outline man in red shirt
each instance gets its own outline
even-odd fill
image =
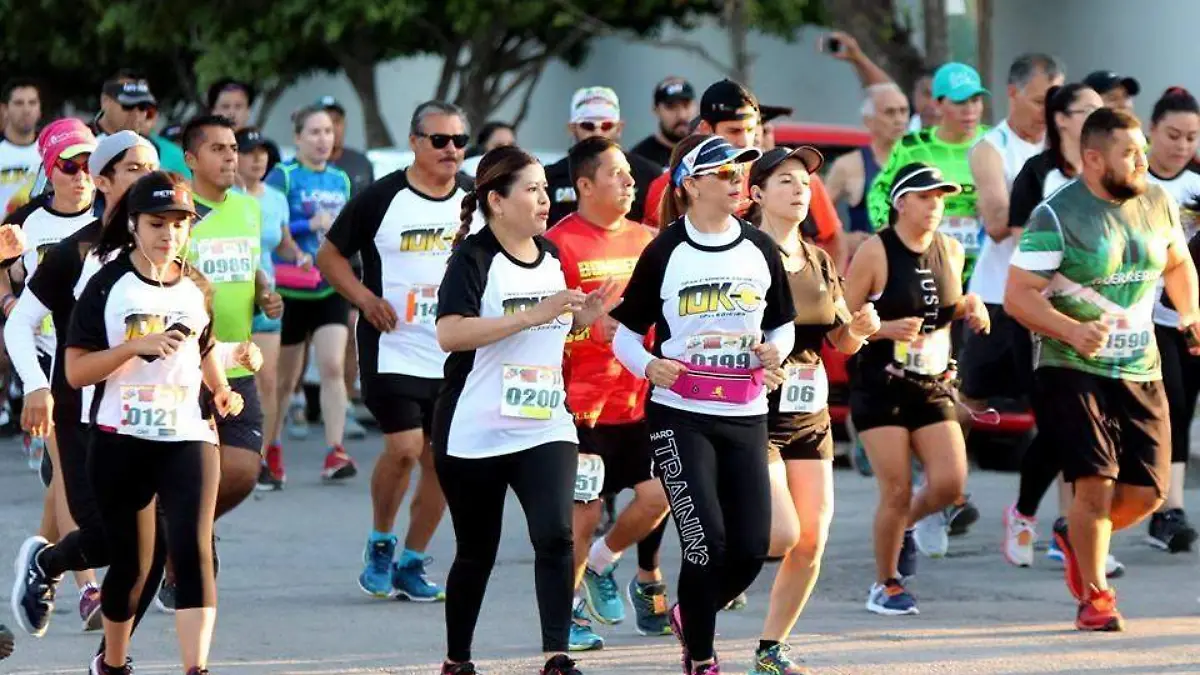
[[[623,597],[612,574],[624,549],[639,543],[637,576],[630,581],[627,593],[636,612],[637,630],[644,634],[669,634],[666,593],[657,558],[662,523],[669,509],[663,485],[652,475],[649,433],[644,420],[644,402],[649,383],[634,376],[617,361],[610,346],[616,323],[606,316],[568,342],[564,362],[568,408],[573,412],[579,433],[580,453],[574,524],[577,588],[582,584],[581,601],[577,601],[570,643],[573,650],[600,648],[604,641],[591,630],[583,610],[602,623],[615,624],[624,619]],[[568,287],[590,292],[612,279],[623,289],[641,253],[655,235],[650,229],[626,218],[634,198],[635,184],[627,158],[616,142],[600,136],[579,141],[568,154],[570,173],[578,198],[578,210],[559,221],[546,235],[558,248]],[[592,544],[592,534],[601,515],[602,497],[633,489],[635,498],[622,512],[607,535]]]

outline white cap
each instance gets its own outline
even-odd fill
[[[575,123],[587,120],[602,121],[607,120],[620,121],[619,101],[617,95],[611,88],[595,86],[583,88],[576,91],[571,101],[570,122]]]

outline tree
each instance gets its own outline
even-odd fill
[[[896,6],[896,0],[830,0],[826,6],[831,24],[853,35],[859,42],[867,56],[892,77],[906,92],[910,91],[926,66],[925,60],[913,43],[913,20],[910,14],[900,12]]]

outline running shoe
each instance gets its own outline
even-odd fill
[[[47,630],[54,607],[56,587],[62,577],[52,578],[45,575],[37,561],[37,556],[51,545],[45,538],[38,536],[28,538],[22,545],[14,564],[15,579],[11,597],[11,606],[17,621],[21,628],[34,637],[43,637]]]
[[[395,535],[377,539],[373,538],[368,541],[363,556],[364,568],[358,579],[358,585],[367,595],[378,598],[391,598],[394,594],[392,579],[392,568],[397,540]]]
[[[307,440],[309,436],[309,424],[306,415],[306,405],[302,396],[293,396],[286,415],[285,420],[286,431],[289,438],[293,440]]]
[[[684,675],[692,675],[692,662],[690,656],[684,637],[681,613],[678,603],[671,607],[668,613],[669,623],[671,630],[679,643],[681,648],[681,663]]]
[[[724,608],[727,611],[740,611],[745,609],[748,604],[748,599],[745,593],[741,593],[728,603]]]
[[[1046,553],[1046,558],[1061,565],[1064,563],[1064,558],[1061,550],[1053,537],[1052,537],[1048,545]]]
[[[430,581],[426,574],[426,565],[433,561],[431,557],[411,559],[402,563],[398,562],[392,565],[391,583],[396,596],[402,599],[417,602],[437,602],[445,599],[445,590],[437,584]]]
[[[1076,621],[1076,629],[1083,631],[1122,631],[1124,627],[1124,620],[1117,607],[1116,594],[1114,589],[1097,590],[1094,586],[1089,586],[1086,599],[1079,604]]]
[[[354,477],[357,473],[356,463],[342,446],[334,446],[327,453],[321,475],[324,481],[335,481],[348,479]]]
[[[585,566],[582,588],[582,595],[586,609],[594,619],[605,625],[613,625],[621,623],[625,617],[625,609],[619,593],[619,587],[613,575],[618,564],[614,563],[601,573],[596,572],[589,566]]]
[[[13,634],[4,624],[0,624],[0,660],[6,659],[7,657],[11,656],[14,650],[15,642],[15,638]]]
[[[1036,531],[1036,518],[1027,518],[1018,512],[1014,503],[1003,512],[1003,520],[1005,529],[1004,552],[1005,559],[1012,565],[1020,567],[1031,567],[1034,560],[1034,544],[1037,538]]]
[[[913,529],[907,529],[905,532],[902,547],[898,557],[897,570],[902,580],[907,580],[915,576],[917,569],[917,545],[915,539],[915,534]]]
[[[856,440],[851,451],[851,463],[853,467],[861,476],[870,477],[874,476],[864,445],[861,440]]]
[[[286,479],[286,475],[281,444],[276,442],[270,444],[266,447],[264,460],[257,483],[256,489],[263,491],[275,491],[283,489]]]
[[[1106,559],[1106,578],[1112,579],[1122,577],[1125,573],[1125,568],[1124,564],[1117,560],[1113,555],[1109,554]]]
[[[541,675],[582,675],[581,671],[576,667],[576,663],[565,654],[558,654],[549,659],[541,671]]]
[[[916,615],[920,613],[915,598],[898,579],[890,579],[883,584],[876,583],[871,586],[866,604],[866,609],[873,613],[886,616]]]
[[[597,650],[604,648],[604,639],[595,632],[587,615],[581,603],[577,601],[572,613],[572,622],[569,629],[568,650],[572,652]]]
[[[209,670],[197,667],[193,667],[187,671],[187,675],[209,675]]]
[[[132,659],[127,657],[124,667],[112,668],[103,663],[103,654],[97,654],[93,659],[89,671],[89,675],[133,675],[134,671]]]
[[[162,613],[171,614],[175,614],[176,610],[176,587],[175,583],[164,578],[159,590],[155,597],[154,603],[156,608]]]
[[[441,675],[483,675],[476,668],[474,664],[468,661],[468,662],[453,664],[444,662],[441,670]]]
[[[714,660],[712,663],[702,664],[695,667],[694,675],[720,675],[720,663]]]
[[[1184,509],[1176,508],[1153,514],[1149,525],[1146,542],[1155,548],[1173,553],[1190,552],[1197,538],[1197,532],[1188,522]]]
[[[79,612],[82,624],[82,631],[87,632],[99,630],[103,627],[103,620],[101,608],[101,596],[100,589],[91,584],[87,584],[80,596],[79,607]]]
[[[345,438],[349,440],[360,440],[365,439],[367,435],[367,431],[358,419],[354,404],[348,403],[345,421],[344,434]]]
[[[1065,579],[1068,589],[1073,597],[1078,601],[1082,601],[1084,588],[1080,570],[1069,540],[1068,526],[1065,518],[1060,517],[1054,523],[1054,539],[1063,558]]]
[[[765,650],[756,651],[755,666],[747,675],[808,675],[809,671],[794,662],[788,657],[787,652],[791,649],[789,645],[779,643]]]
[[[635,627],[639,634],[647,636],[671,635],[671,630],[668,617],[667,594],[667,585],[661,582],[641,583],[634,577],[627,587],[627,595],[629,603],[635,612]]]
[[[980,514],[978,509],[970,500],[970,494],[966,493],[959,502],[945,508],[947,522],[949,530],[949,536],[960,536],[967,533],[971,525],[978,521]]]
[[[928,558],[943,558],[947,553],[949,544],[947,518],[944,509],[934,512],[919,520],[913,530],[913,541],[920,552]]]

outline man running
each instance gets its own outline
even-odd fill
[[[575,143],[594,136],[601,136],[618,142],[624,129],[624,123],[621,118],[619,101],[615,92],[608,87],[586,87],[576,91],[572,97],[568,130]],[[551,203],[548,223],[556,223],[577,209],[577,198],[569,169],[568,157],[559,161],[545,167],[546,176]],[[636,220],[641,219],[646,205],[649,186],[662,172],[662,167],[627,151],[626,158],[632,169],[636,187],[635,201],[630,212],[630,217]]]
[[[190,179],[191,172],[180,147],[160,137],[147,133],[148,129],[157,113],[157,101],[151,90],[149,82],[133,71],[122,69],[103,84],[100,98],[101,110],[93,120],[92,129],[98,139],[121,130],[130,130],[145,136],[155,145],[160,156],[162,169],[179,173]]]
[[[573,412],[580,440],[580,459],[576,480],[574,525],[576,589],[582,580],[582,598],[576,600],[570,644],[574,650],[597,648],[604,642],[588,625],[583,608],[600,623],[611,625],[625,620],[624,602],[613,574],[625,549],[638,543],[638,568],[625,593],[636,613],[636,628],[641,635],[669,635],[665,584],[657,560],[664,529],[659,528],[670,508],[663,487],[652,474],[649,436],[644,417],[644,402],[649,383],[632,376],[616,359],[610,346],[615,324],[606,315],[585,331],[568,339],[564,372],[568,407]],[[610,280],[625,284],[643,250],[653,238],[652,230],[626,218],[635,195],[632,171],[621,148],[611,139],[596,137],[579,142],[569,153],[570,171],[579,199],[579,210],[556,224],[545,236],[557,246],[568,286],[590,294]],[[635,491],[633,501],[618,515],[611,530],[593,544],[592,535],[601,516],[602,499],[628,489]]]
[[[1083,83],[1097,92],[1101,97],[1106,107],[1127,112],[1134,114],[1134,99],[1140,92],[1140,84],[1138,80],[1132,77],[1122,76],[1112,71],[1094,71],[1084,78]]]
[[[1064,479],[1073,483],[1075,494],[1066,524],[1056,524],[1054,536],[1064,554],[1066,583],[1079,604],[1075,626],[1080,630],[1122,630],[1124,623],[1104,574],[1111,533],[1132,526],[1153,512],[1163,501],[1169,480],[1171,451],[1168,405],[1161,379],[1160,359],[1151,316],[1159,277],[1180,315],[1178,328],[1185,332],[1194,353],[1200,353],[1200,314],[1196,271],[1185,243],[1177,206],[1162,187],[1147,184],[1146,140],[1134,115],[1101,107],[1087,118],[1081,135],[1082,177],[1058,190],[1035,209],[1021,238],[1009,275],[1004,305],[1009,314],[1042,337],[1037,354],[1033,403],[1038,419],[1055,421],[1039,430],[1061,454]]]
[[[373,526],[363,555],[365,566],[357,581],[362,591],[376,598],[398,597],[423,603],[444,600],[444,588],[426,578],[426,550],[445,510],[445,500],[435,472],[429,442],[434,402],[442,385],[446,355],[438,345],[435,327],[439,291],[459,223],[462,197],[473,188],[471,180],[460,172],[468,140],[465,113],[455,105],[430,100],[416,107],[410,122],[409,144],[414,153],[413,165],[384,177],[349,202],[335,221],[317,255],[318,268],[333,287],[362,312],[356,330],[364,401],[384,433],[384,451],[376,462],[371,481]],[[415,467],[422,468],[410,508],[410,523],[402,551],[396,561],[395,521]],[[364,264],[362,281],[354,274],[349,260],[361,252]]]
[[[28,181],[32,180],[41,160],[36,144],[38,123],[41,117],[39,88],[31,79],[14,79],[5,84],[2,92],[3,100],[0,107],[4,120],[3,137],[0,141],[0,210],[4,209],[11,199]]]
[[[218,80],[211,85],[207,92],[207,105],[212,114],[224,116],[231,120],[239,131],[251,126],[250,110],[254,103],[256,93],[254,87],[247,82],[227,77]],[[273,140],[262,138],[262,147],[266,148],[268,157],[266,169],[268,173],[281,160],[278,146]]]
[[[689,126],[697,111],[695,90],[690,82],[680,77],[667,77],[655,87],[653,112],[658,122],[658,127],[655,132],[631,148],[630,152],[654,163],[664,170],[669,165],[671,153],[676,144],[689,133]]]

